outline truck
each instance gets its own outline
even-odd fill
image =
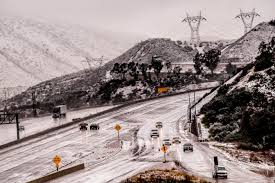
[[[227,178],[227,171],[225,167],[220,165],[218,165],[218,157],[216,156],[214,156],[214,171],[212,173],[213,178],[217,178],[216,179],[221,177],[222,178]]]
[[[57,105],[59,106],[55,106],[53,109],[53,112],[52,117],[55,118],[65,117],[66,115],[67,110],[67,106],[65,105]]]

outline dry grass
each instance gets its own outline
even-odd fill
[[[146,182],[155,183],[160,183],[158,182],[167,183],[207,183],[207,181],[203,180],[191,175],[189,175],[173,168],[172,170],[167,170],[169,169],[163,170],[157,169],[153,170],[149,170],[138,174],[134,176],[129,178],[122,182],[123,183],[148,183]]]

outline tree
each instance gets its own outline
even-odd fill
[[[196,70],[196,74],[199,75],[201,74],[203,69],[202,66],[202,54],[198,53],[197,53],[194,58],[193,60],[194,64],[194,69]]]
[[[145,80],[147,80],[147,71],[149,66],[147,65],[149,64],[143,63],[139,65],[139,69],[142,73],[144,81]]]
[[[259,47],[259,53],[260,53],[256,58],[255,66],[255,70],[258,71],[263,70],[270,67],[274,64],[275,60],[274,62],[275,43],[275,37],[273,37],[271,41],[268,43],[266,43],[262,42]]]
[[[179,45],[182,45],[183,44],[182,41],[179,40],[175,42]]]
[[[126,78],[125,79],[125,74],[126,74],[128,70],[127,63],[122,63],[120,66],[120,71],[122,75],[122,79],[125,80]]]
[[[169,61],[165,63],[166,68],[167,68],[168,74],[169,76],[172,71],[172,65],[170,61]]]
[[[159,76],[160,72],[161,71],[163,67],[162,60],[160,56],[155,55],[155,56],[152,57],[151,63],[152,67],[154,70],[155,75],[157,76],[157,80],[159,80]]]
[[[174,68],[173,71],[174,77],[175,75],[178,79],[180,77],[180,73],[182,69],[182,68],[178,66]]]
[[[130,62],[128,64],[128,68],[129,74],[135,79],[133,80],[138,80],[138,72],[139,74],[138,67],[138,63]]]
[[[203,55],[203,61],[206,67],[211,71],[211,75],[213,75],[213,73],[217,66],[220,61],[220,57],[219,57],[221,53],[220,50],[214,49],[212,49],[208,51]]]
[[[115,78],[118,76],[122,77],[119,75],[121,74],[120,65],[119,63],[115,63],[113,66],[112,70],[110,72],[111,75]]]
[[[148,66],[149,73],[148,71],[148,77],[151,82],[151,73],[152,65],[150,63]]]
[[[226,70],[227,73],[231,76],[235,74],[236,74],[237,70],[237,66],[232,64],[231,63],[230,61],[226,66],[225,70]]]

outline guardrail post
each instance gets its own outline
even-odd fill
[[[16,124],[17,136],[17,140],[21,139],[20,138],[19,127],[19,117],[18,116],[20,115],[16,114],[15,113],[16,117]]]

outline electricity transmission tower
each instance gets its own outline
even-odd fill
[[[242,21],[244,25],[244,33],[245,35],[248,31],[252,29],[253,23],[255,17],[260,16],[259,14],[255,12],[255,8],[250,12],[243,12],[240,8],[240,14],[239,14],[234,18],[240,18]]]
[[[199,16],[189,16],[187,12],[186,14],[187,16],[186,18],[182,20],[182,22],[186,22],[188,23],[191,30],[191,43],[197,43],[197,45],[200,41],[199,29],[200,27],[201,21],[206,21],[206,18],[205,18],[201,16],[201,12],[200,11]]]

